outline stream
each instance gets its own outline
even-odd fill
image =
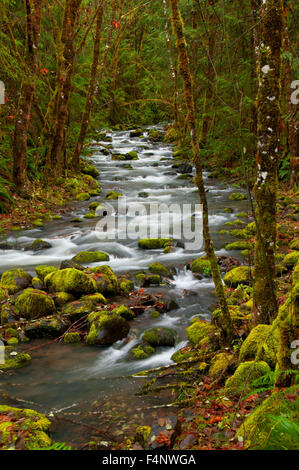
[[[150,293],[160,293],[176,302],[179,307],[156,318],[146,314],[138,316],[131,327],[129,338],[108,347],[88,347],[83,344],[72,345],[56,342],[32,352],[32,365],[0,377],[0,404],[31,408],[44,413],[57,416],[53,426],[52,435],[54,440],[65,442],[79,448],[95,436],[106,441],[105,435],[117,440],[119,436],[134,434],[134,425],[150,425],[155,418],[169,412],[165,406],[173,401],[170,392],[155,396],[136,396],[137,392],[147,379],[133,376],[139,371],[170,364],[173,353],[187,344],[185,329],[196,314],[209,321],[211,314],[210,306],[215,304],[211,277],[196,278],[185,266],[194,259],[204,254],[203,248],[195,252],[186,250],[180,246],[165,255],[162,250],[142,250],[138,248],[138,239],[110,240],[99,240],[95,228],[98,219],[83,219],[92,200],[104,204],[106,193],[112,189],[125,195],[128,204],[138,201],[144,204],[155,203],[199,203],[199,197],[191,180],[178,179],[172,157],[173,149],[171,144],[150,142],[145,131],[143,137],[131,138],[129,132],[111,132],[113,153],[126,153],[136,149],[139,159],[128,162],[115,161],[101,152],[101,147],[95,143],[90,148],[92,155],[88,159],[100,172],[101,195],[84,202],[73,203],[71,209],[59,220],[46,222],[43,227],[12,234],[7,238],[8,242],[23,246],[38,238],[50,242],[52,248],[36,252],[17,249],[11,250],[0,250],[0,272],[16,267],[24,269],[34,276],[34,267],[43,264],[59,266],[62,260],[70,259],[78,252],[99,250],[109,254],[110,261],[90,265],[108,264],[117,275],[148,269],[150,264],[156,261],[176,269],[173,281],[168,285],[145,289]],[[231,255],[238,258],[238,251],[228,252],[224,249],[225,244],[234,240],[229,234],[219,235],[219,230],[226,228],[225,223],[234,220],[236,212],[247,211],[247,201],[229,201],[229,195],[237,189],[209,177],[206,171],[204,176],[208,194],[210,227],[217,255]],[[128,352],[138,341],[145,330],[155,326],[167,326],[175,329],[179,335],[174,348],[157,348],[156,354],[144,360],[128,361]],[[25,349],[42,343],[46,340],[35,340],[17,347]],[[74,217],[82,218],[81,224],[70,222]],[[226,207],[234,208],[234,213],[223,212]],[[112,206],[117,207],[117,201],[108,201]],[[148,193],[145,199],[138,195],[143,192]],[[129,163],[134,169],[124,168]],[[102,430],[99,434],[93,427]]]

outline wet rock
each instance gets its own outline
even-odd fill
[[[107,311],[103,311],[91,316],[90,318],[92,321],[89,333],[86,339],[86,343],[89,345],[111,345],[116,342],[126,337],[130,329],[128,322],[124,318],[117,314],[113,313],[109,314]]]
[[[118,281],[112,269],[108,265],[98,266],[94,268],[90,268],[89,270],[95,280],[98,292],[102,293],[105,297],[106,296],[116,295],[118,291]]]
[[[177,171],[182,174],[191,174],[193,170],[193,168],[191,164],[186,162],[184,162],[177,167]]]
[[[84,316],[89,314],[89,313],[93,312],[94,308],[94,306],[93,302],[85,300],[83,301],[80,300],[78,301],[71,302],[65,305],[62,310],[62,315],[67,317],[72,323],[78,320]]]
[[[1,306],[1,325],[4,325],[8,323],[12,323],[16,321],[18,318],[18,316],[15,307],[9,303],[6,303]]]
[[[32,276],[27,273],[21,269],[15,269],[6,271],[2,274],[0,283],[0,287],[7,290],[9,294],[14,294],[21,290],[22,290],[31,285],[32,280]]]
[[[40,265],[35,268],[35,269],[37,276],[43,281],[45,277],[49,274],[58,270],[59,269],[55,266]]]
[[[66,318],[55,316],[49,316],[49,317],[27,323],[24,329],[24,332],[27,337],[31,339],[46,338],[57,338],[63,335],[63,333],[67,330],[70,325],[70,321]]]
[[[83,272],[76,269],[65,269],[55,272],[51,273],[46,276],[44,282],[47,289],[51,292],[67,292],[74,295],[75,297],[79,297],[83,295],[92,294],[97,291],[97,286],[95,281],[87,274]]]
[[[25,248],[26,251],[33,251],[35,252],[43,250],[52,248],[52,245],[48,242],[44,240],[40,239],[36,239],[33,243],[26,247]]]
[[[130,137],[135,138],[133,137],[138,137],[143,136],[143,130],[141,129],[138,129],[131,131],[129,135]]]
[[[176,339],[177,335],[176,331],[170,328],[164,327],[156,327],[145,331],[142,337],[142,341],[149,344],[154,347],[159,346],[174,346]]]
[[[148,138],[153,142],[162,142],[164,138],[164,133],[157,130],[151,129],[150,129],[148,133]]]
[[[143,198],[148,198],[149,194],[146,192],[140,192],[139,194],[138,192],[138,197]]]
[[[79,264],[79,263],[72,260],[65,260],[61,262],[60,268],[61,270],[69,268],[73,268],[79,270],[84,271],[84,267]]]
[[[91,252],[87,251],[83,251],[74,256],[71,260],[77,263],[85,263],[83,264],[89,263],[107,261],[109,261],[109,255],[106,253],[98,251]]]
[[[24,318],[29,319],[35,319],[55,313],[56,308],[53,300],[50,295],[43,291],[35,289],[25,289],[17,298],[15,304],[16,310],[19,315]]]

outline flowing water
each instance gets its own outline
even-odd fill
[[[83,219],[81,224],[73,224],[71,218],[82,217],[88,210],[89,201],[78,203],[58,221],[45,223],[44,227],[31,230],[8,237],[7,241],[15,244],[15,250],[0,250],[0,272],[18,266],[33,274],[36,266],[42,264],[59,266],[62,260],[71,258],[80,251],[106,251],[110,257],[110,262],[92,264],[109,264],[116,274],[129,273],[147,269],[152,262],[157,261],[176,269],[173,281],[169,285],[147,289],[152,293],[160,293],[176,301],[179,307],[155,319],[146,314],[138,316],[131,328],[129,338],[110,347],[93,348],[82,345],[67,345],[57,342],[32,352],[32,365],[0,377],[0,402],[20,406],[25,406],[47,413],[54,413],[59,417],[53,429],[53,437],[79,446],[97,433],[93,426],[106,432],[115,439],[123,433],[129,434],[135,424],[151,424],[152,418],[164,412],[154,406],[169,403],[172,398],[168,395],[157,397],[140,397],[134,396],[146,379],[133,376],[139,371],[171,363],[171,355],[186,344],[185,329],[192,317],[199,314],[206,319],[210,318],[210,306],[215,303],[211,278],[197,279],[185,266],[193,259],[204,254],[202,249],[195,252],[188,251],[181,247],[176,247],[172,253],[164,254],[162,250],[142,250],[138,248],[138,240],[125,239],[99,240],[95,228],[98,219]],[[95,144],[91,146],[91,162],[99,169],[102,194],[92,199],[104,203],[106,193],[112,189],[125,195],[129,206],[137,201],[147,205],[151,203],[198,203],[198,195],[191,180],[177,179],[178,173],[173,169],[172,146],[161,143],[150,143],[145,132],[143,138],[130,138],[128,132],[111,133],[114,153],[125,153],[136,150],[140,159],[128,162],[113,161],[101,153],[101,147]],[[224,207],[232,207],[237,212],[247,210],[246,203],[230,201],[228,196],[236,189],[209,178],[207,172],[204,176],[208,192],[211,231],[217,255],[228,255],[223,247],[230,239],[229,235],[219,235],[219,230],[223,229],[225,222],[234,220],[234,215],[224,212]],[[128,361],[128,351],[137,343],[145,329],[155,326],[168,326],[177,330],[178,340],[174,348],[158,348],[155,354],[146,360]],[[43,238],[53,247],[36,253],[19,248],[31,243],[36,238]],[[21,347],[25,349],[46,342],[40,339]],[[122,216],[117,213],[117,201],[113,201],[115,221]],[[67,419],[85,423],[85,427],[70,423]],[[148,197],[144,199],[138,195],[145,191]],[[124,167],[129,163],[133,166],[132,171]],[[142,222],[142,216],[136,216],[135,221]],[[236,257],[237,252],[230,253]]]

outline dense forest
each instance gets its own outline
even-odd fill
[[[23,450],[285,450],[298,449],[299,279],[299,203],[298,180],[299,158],[298,109],[299,97],[298,4],[281,0],[2,0],[0,6],[0,275],[0,450]],[[196,224],[197,210],[187,216],[179,212],[185,203],[200,204],[202,247],[188,251],[186,236],[163,235],[168,203],[178,204],[177,220]],[[127,229],[141,220],[141,229],[121,239],[121,201],[127,201]],[[162,204],[162,223],[154,236],[143,230],[147,221],[153,229],[157,219],[142,212]],[[103,239],[102,227],[106,224],[109,236]]]

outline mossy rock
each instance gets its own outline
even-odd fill
[[[299,398],[299,386],[294,386],[281,391],[275,391],[258,406],[245,420],[237,432],[237,436],[243,439],[244,447],[253,450],[298,450],[298,442]],[[297,436],[293,435],[295,430]],[[293,426],[293,433],[290,432]]]
[[[106,298],[105,298],[103,294],[99,293],[94,293],[96,294],[92,294],[81,297],[80,301],[88,301],[93,303],[94,305],[99,304],[104,304],[104,305],[108,303]]]
[[[109,200],[114,200],[119,198],[122,197],[122,193],[121,192],[109,191],[106,196],[106,199]]]
[[[43,227],[44,223],[43,225],[43,220],[41,219],[36,219],[32,221],[31,220],[31,224],[36,227]]]
[[[145,331],[142,336],[142,338],[143,342],[147,343],[154,347],[161,346],[174,346],[176,341],[177,334],[175,330],[169,328],[163,327],[156,327]]]
[[[67,329],[71,323],[66,319],[62,318],[56,315],[55,315],[44,318],[42,318],[36,321],[32,321],[27,323],[24,330],[26,336],[31,339],[48,338],[57,338],[63,335],[63,334]]]
[[[86,219],[93,219],[98,218],[98,215],[94,214],[96,213],[92,211],[87,213],[83,216]]]
[[[279,336],[277,330],[272,331],[272,325],[268,325],[260,324],[253,328],[250,333],[245,340],[241,347],[239,355],[239,360],[242,362],[252,360],[256,357],[257,352],[259,351],[259,359],[266,362],[271,368],[275,368],[275,365],[277,361],[276,356],[278,350],[279,342]]]
[[[154,142],[162,142],[164,138],[164,133],[157,130],[151,129],[148,132],[148,136],[149,140],[150,140]]]
[[[75,332],[65,333],[63,340],[64,338],[64,343],[70,344],[74,344],[82,342],[81,341],[81,337],[79,333]]]
[[[71,302],[75,300],[75,298],[72,294],[65,292],[57,292],[53,294],[52,297],[57,308],[62,308],[66,303]]]
[[[22,445],[28,450],[37,450],[51,446],[52,441],[48,434],[50,430],[51,423],[45,415],[29,409],[20,409],[4,405],[0,405],[0,414],[2,418],[0,425],[0,431],[1,437],[0,448],[3,450],[14,450],[18,448],[18,441],[22,440]]]
[[[101,312],[92,318],[94,318],[91,324],[90,330],[88,335],[85,342],[89,345],[111,345],[127,336],[130,328],[128,322],[121,315],[105,312]]]
[[[1,316],[0,314],[1,321],[1,325],[6,325],[4,324],[9,323],[17,320],[18,315],[17,314],[14,306],[9,303],[4,303],[1,307]]]
[[[1,371],[18,369],[30,364],[31,360],[31,356],[28,353],[20,352],[13,351],[11,347],[7,347],[0,345],[0,358],[3,354],[4,356],[4,362],[2,365],[0,362],[0,369]]]
[[[135,318],[135,316],[133,312],[129,307],[122,305],[112,310],[112,314],[116,314],[121,316],[125,319],[127,320],[131,320]]]
[[[232,208],[228,207],[224,209],[224,212],[227,213],[233,213],[234,211],[234,209]]]
[[[238,217],[244,217],[244,218],[248,217],[248,214],[245,212],[240,212],[235,215]]]
[[[256,223],[254,222],[252,222],[250,223],[244,228],[252,234],[255,234],[256,232]]]
[[[203,273],[201,274],[211,275],[211,268],[209,260],[205,257],[201,257],[192,261],[192,264],[191,269],[193,273]]]
[[[149,267],[149,271],[152,273],[157,274],[161,276],[165,276],[169,277],[170,276],[170,272],[168,268],[162,264],[157,262],[153,262]]]
[[[43,281],[48,274],[58,271],[58,269],[56,266],[40,265],[35,268],[35,271],[38,277]]]
[[[97,286],[95,281],[90,276],[83,272],[76,269],[69,268],[67,269],[63,269],[56,272],[51,273],[46,276],[44,282],[47,289],[51,292],[67,292],[74,295],[76,297],[80,297],[83,295],[92,294],[97,291]]]
[[[299,238],[297,238],[293,240],[289,243],[289,248],[293,250],[299,250]]]
[[[138,247],[142,249],[161,249],[166,247],[167,246],[171,245],[172,241],[173,240],[169,238],[163,239],[165,238],[151,238],[153,239],[147,238],[149,239],[140,239],[138,242]]]
[[[56,310],[54,302],[50,295],[43,291],[29,288],[23,291],[17,298],[15,303],[16,311],[20,316],[29,320],[38,318],[54,314]]]
[[[245,222],[240,219],[236,219],[233,221],[229,221],[225,222],[225,226],[237,226],[245,224],[243,223]]]
[[[134,291],[134,284],[131,280],[127,279],[122,279],[121,281],[120,279],[119,286],[120,290],[125,294],[127,294],[133,291]]]
[[[245,229],[234,229],[229,231],[230,235],[234,236],[234,237],[242,239],[247,240],[253,236]]]
[[[254,362],[256,361],[249,361],[245,362],[242,362],[237,368],[235,372],[231,377],[226,380],[225,387],[225,393],[232,394],[237,394],[243,391],[247,391],[251,382],[256,379],[262,376],[269,374],[271,370],[269,366],[266,362],[262,361]]]
[[[52,215],[52,220],[60,220],[62,217],[60,215],[56,214],[54,215]]]
[[[37,238],[39,239],[35,239],[29,246],[26,246],[26,250],[34,251],[35,252],[43,250],[52,248],[52,245],[48,242],[44,241],[46,240],[41,239]]]
[[[146,278],[146,274],[142,273],[138,273],[137,275],[136,273],[136,279],[137,285],[141,287],[145,284]]]
[[[90,176],[96,179],[98,176],[99,178],[100,173],[94,166],[90,164],[87,164],[83,167],[82,172],[83,173],[87,175],[91,175]]]
[[[95,201],[91,203],[90,203],[88,207],[91,210],[96,210],[99,206],[102,207],[104,207],[101,204],[96,201]]]
[[[150,274],[146,276],[145,284],[143,284],[147,286],[154,285],[160,285],[162,281],[162,279],[160,275],[156,274]]]
[[[118,290],[118,281],[112,269],[107,264],[102,266],[98,266],[94,268],[90,268],[90,271],[95,279],[96,284],[97,288],[97,291],[101,293],[105,296],[112,296],[117,294]]]
[[[251,273],[250,267],[246,266],[240,266],[235,268],[234,268],[225,274],[224,278],[223,279],[226,286],[235,288],[236,287],[240,284],[247,285],[251,284],[250,271]]]
[[[223,229],[224,230],[220,230],[219,229],[218,234],[223,235],[227,234],[229,232],[227,230]]]
[[[71,219],[71,223],[82,223],[82,219],[78,217],[75,217]]]
[[[230,200],[234,200],[237,201],[246,199],[246,196],[242,193],[232,193],[229,197]]]
[[[137,347],[133,348],[130,352],[130,356],[132,359],[139,360],[145,359],[154,354],[155,353],[155,349],[151,346],[145,345],[138,345]]]
[[[225,248],[226,251],[237,250],[248,250],[252,247],[251,243],[244,241],[237,241],[226,245]]]
[[[225,377],[229,374],[228,373],[232,371],[234,361],[233,360],[234,356],[232,354],[226,353],[220,353],[216,355],[212,359],[208,374],[211,378],[215,379],[220,377],[222,373],[224,378]]]
[[[19,342],[18,338],[13,337],[6,340],[8,346],[10,346],[17,345]]]
[[[192,347],[184,347],[175,352],[171,357],[171,360],[177,363],[183,362],[189,359],[192,359],[196,354]]]
[[[71,302],[65,305],[62,310],[62,315],[66,316],[72,323],[78,320],[84,316],[89,314],[90,313],[94,310],[94,303],[90,301],[84,300],[79,300],[77,301]]]
[[[5,289],[1,288],[0,289],[0,302],[4,301],[4,299],[5,301],[7,297]]]
[[[60,265],[60,270],[64,269],[73,268],[79,270],[84,271],[85,268],[81,265],[72,260],[63,260]]]
[[[167,143],[171,143],[175,142],[178,138],[178,133],[176,129],[172,127],[170,127],[167,131],[163,139],[164,142]]]
[[[198,345],[201,341],[207,337],[216,333],[216,328],[210,323],[205,321],[198,318],[194,318],[196,319],[193,319],[192,323],[186,330],[187,336],[190,342],[194,345]]]
[[[83,264],[89,263],[100,262],[109,261],[109,258],[110,259],[108,254],[103,252],[97,251],[91,252],[93,251],[83,251],[75,255],[72,259],[72,261],[79,263],[85,263]]]
[[[90,199],[90,194],[86,192],[87,193],[80,193],[76,195],[76,200],[81,201],[86,201]]]
[[[43,288],[43,282],[40,278],[36,277],[35,276],[32,280],[32,287],[35,289],[42,290]]]
[[[130,131],[130,132],[129,136],[132,137],[139,137],[143,136],[143,130],[141,129],[137,129]]]
[[[136,151],[131,151],[125,154],[126,159],[125,157],[125,159],[130,161],[131,160],[138,160],[138,155]]]
[[[283,265],[289,268],[290,268],[296,265],[296,264],[299,260],[299,251],[295,251],[291,252],[286,255],[285,256],[283,260]]]
[[[16,268],[8,271],[6,271],[2,274],[0,284],[0,288],[7,290],[9,294],[14,294],[22,290],[31,285],[32,280],[32,276],[27,273],[21,269]]]
[[[292,276],[292,281],[293,285],[297,285],[295,284],[299,283],[299,261],[298,261],[293,271]]]

